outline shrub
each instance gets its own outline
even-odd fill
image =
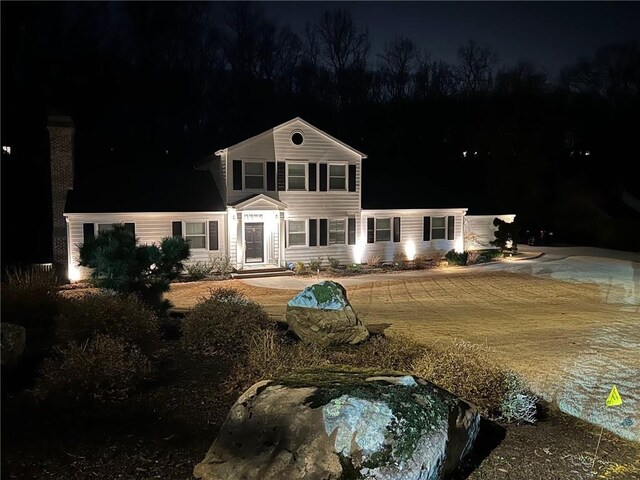
[[[468,252],[467,253],[467,265],[473,265],[478,263],[482,263],[482,258],[480,253],[476,251],[470,251]]]
[[[146,380],[152,376],[152,369],[146,357],[133,345],[122,340],[99,334],[94,339],[80,343],[73,342],[57,350],[57,355],[44,361],[39,379],[33,391],[36,398],[80,402],[95,400],[106,402],[125,399]]]
[[[357,273],[361,272],[362,268],[361,265],[360,265],[356,263],[351,263],[347,265],[347,271],[351,273]]]
[[[454,250],[450,250],[445,254],[445,258],[449,265],[465,266],[467,263],[468,252],[459,253]]]
[[[314,259],[310,259],[308,263],[309,267],[309,268],[312,272],[316,272],[320,270],[322,266],[323,261],[321,257],[318,257]]]
[[[233,271],[233,267],[231,263],[231,258],[228,256],[219,256],[211,258],[212,271],[226,276]]]
[[[540,399],[531,392],[521,379],[515,372],[507,371],[505,377],[506,391],[500,406],[501,418],[506,421],[521,421],[529,423],[535,423],[536,419],[537,409],[536,405]]]
[[[328,261],[331,269],[338,269],[340,266],[340,260],[336,258],[328,256],[327,257]]]
[[[159,322],[154,312],[135,295],[120,295],[114,292],[104,291],[96,294],[90,294],[67,300],[61,304],[61,312],[57,320],[57,336],[64,343],[71,341],[82,343],[87,341],[99,334],[121,339],[125,342],[134,344],[148,353],[159,343]]]
[[[491,357],[491,352],[479,346],[461,341],[454,341],[449,343],[435,345],[424,349],[423,355],[416,359],[412,366],[412,372],[455,394],[479,407],[483,414],[491,418],[502,418],[508,420],[519,420],[534,421],[535,409],[531,411],[531,406],[535,407],[536,400],[524,386],[523,382],[512,372],[496,364]]]
[[[208,298],[202,298],[183,320],[183,345],[194,352],[206,355],[219,355],[231,360],[246,355],[252,335],[274,328],[275,324],[269,320],[268,316],[261,306],[248,299],[240,292],[234,289],[224,288],[210,289],[210,294]]]
[[[500,248],[500,250],[517,250],[517,247],[519,239],[519,227],[514,220],[513,222],[506,222],[496,217],[493,221],[493,225],[497,228],[493,235],[497,238],[491,241],[491,244]]]
[[[425,255],[419,254],[414,259],[414,264],[417,269],[424,269],[428,267],[431,261],[432,260]]]
[[[0,289],[1,295],[1,315],[2,321],[21,325],[27,330],[28,339],[26,348],[29,352],[39,356],[48,352],[53,345],[54,333],[54,319],[58,313],[60,302],[57,292],[57,279],[54,272],[32,267],[28,268],[13,267],[5,270],[5,281]]]
[[[371,254],[367,257],[366,262],[366,264],[370,267],[374,267],[378,266],[381,262],[381,256],[378,254]]]
[[[297,261],[295,264],[294,268],[294,272],[297,274],[301,274],[305,272],[306,271],[306,267],[304,263],[301,261]]]
[[[195,263],[189,264],[185,266],[188,275],[191,280],[200,280],[205,278],[213,272],[214,268],[213,264],[207,262],[197,261]]]
[[[394,251],[393,260],[394,265],[400,269],[405,269],[407,265],[408,260],[406,255],[403,251],[399,250]]]
[[[80,265],[91,268],[91,280],[98,287],[111,289],[125,294],[134,293],[140,295],[141,299],[157,311],[164,313],[170,305],[168,301],[162,301],[163,294],[169,290],[170,282],[179,276],[184,267],[182,262],[190,256],[189,244],[182,238],[165,237],[159,245],[138,245],[138,240],[120,224],[114,226],[113,230],[100,233],[95,239],[86,241],[80,248]]]
[[[307,345],[302,342],[295,341],[288,338],[281,332],[273,330],[265,330],[253,335],[249,338],[247,354],[244,361],[236,363],[228,380],[229,387],[241,392],[253,384],[261,380],[278,377],[302,368],[311,368],[326,363],[326,350],[316,345]]]

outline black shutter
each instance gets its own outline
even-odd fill
[[[218,233],[218,221],[209,221],[209,250],[219,250]]]
[[[135,236],[135,223],[125,223],[124,226],[125,231],[129,232],[134,238]]]
[[[316,191],[317,189],[317,164],[315,163],[310,163],[309,166],[309,191]]]
[[[242,160],[233,160],[233,190],[242,190]]]
[[[173,222],[172,223],[172,236],[175,237],[182,237],[182,222],[180,221],[175,221]]]
[[[320,163],[319,166],[319,173],[320,177],[319,182],[319,190],[322,191],[327,191],[327,164],[325,163]]]
[[[280,191],[285,191],[286,189],[286,166],[285,162],[277,162],[277,190]]]
[[[351,192],[355,192],[356,190],[356,165],[351,165],[350,163],[348,170],[348,191]]]
[[[401,218],[399,217],[393,217],[393,242],[400,242],[401,234]]]
[[[320,224],[320,235],[319,244],[320,246],[324,246],[328,245],[328,220],[326,219],[321,219],[319,220]]]
[[[348,218],[348,245],[354,245],[356,242],[356,219],[354,218]]]
[[[309,246],[317,246],[317,220],[315,219],[309,219]]]
[[[374,243],[375,241],[375,219],[371,217],[367,219],[367,243]]]
[[[431,229],[431,217],[427,216],[423,218],[423,241],[430,241]]]
[[[455,217],[453,216],[448,216],[447,219],[447,239],[449,240],[453,240],[454,238],[454,227]]]
[[[289,247],[288,246],[288,236],[287,229],[288,221],[285,221],[284,224],[284,236],[285,248]]]
[[[267,190],[270,191],[275,191],[276,187],[275,178],[275,171],[276,169],[275,162],[267,162]]]
[[[91,241],[95,239],[95,228],[93,223],[83,223],[83,235],[84,241],[85,243],[89,241]]]

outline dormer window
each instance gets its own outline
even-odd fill
[[[265,179],[264,170],[264,162],[248,162],[244,162],[244,188],[250,190],[264,190],[264,177]]]

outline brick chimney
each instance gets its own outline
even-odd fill
[[[68,192],[73,188],[74,178],[74,163],[73,156],[75,128],[70,117],[58,115],[49,115],[47,127],[49,134],[52,202],[53,226],[52,234],[53,260],[54,265],[61,278],[68,279],[68,248],[66,219],[63,215]]]

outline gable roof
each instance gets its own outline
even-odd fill
[[[286,204],[271,197],[267,195],[261,193],[259,194],[254,194],[248,197],[233,203],[229,204],[229,206],[232,206],[239,210],[247,208],[252,208],[256,207],[258,208],[267,207],[271,209],[275,208],[276,209],[283,210],[287,208]]]
[[[77,177],[74,184],[74,189],[69,192],[64,213],[114,213],[137,212],[202,212],[225,211],[226,209],[210,172],[186,168],[182,169],[151,167],[137,170],[129,169],[124,171],[120,168],[98,169]]]
[[[230,148],[236,148],[242,146],[268,134],[273,134],[274,131],[297,121],[312,129],[334,142],[340,145],[363,158],[367,158],[367,155],[359,151],[309,123],[298,116],[281,124],[274,127],[240,142],[218,150],[214,154],[219,155]]]

